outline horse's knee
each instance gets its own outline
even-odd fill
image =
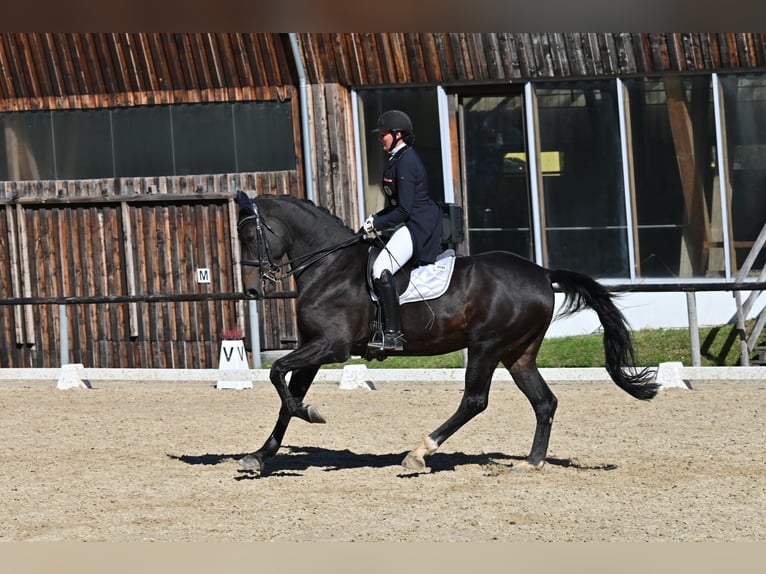
[[[286,373],[288,372],[281,368],[278,363],[280,359],[279,359],[272,364],[269,373],[269,378],[273,386],[286,385]]]
[[[462,402],[462,408],[472,416],[474,416],[486,410],[488,406],[488,396],[484,395],[473,395],[469,396],[465,396]]]
[[[557,407],[558,400],[555,396],[551,395],[551,396],[541,401],[534,405],[534,410],[538,423],[547,424],[552,423]]]

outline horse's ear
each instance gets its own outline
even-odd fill
[[[241,190],[237,190],[236,201],[240,209],[240,217],[245,216],[256,215],[255,206],[252,199],[247,195],[247,193]]]

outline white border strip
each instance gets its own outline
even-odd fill
[[[118,369],[82,368],[82,377],[91,382],[130,382],[139,385],[143,383],[215,383],[221,378],[221,371],[216,369]],[[367,378],[374,383],[427,382],[463,382],[466,370],[462,368],[428,369],[395,369],[375,368],[367,369],[365,365],[359,365],[365,367]],[[766,381],[766,367],[694,367],[680,366],[677,372],[683,379],[705,381]],[[547,382],[588,382],[611,381],[604,368],[541,368],[540,373]],[[63,369],[57,368],[1,368],[0,373],[0,382],[50,381],[54,387]],[[339,383],[345,369],[321,369],[314,382]],[[257,383],[270,383],[269,369],[251,369],[246,377]],[[512,382],[509,373],[503,369],[496,369],[492,380]],[[237,371],[238,377],[243,371]]]

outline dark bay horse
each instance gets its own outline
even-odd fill
[[[534,409],[537,424],[532,446],[523,468],[540,468],[544,465],[557,400],[537,369],[536,356],[554,315],[554,282],[566,295],[562,316],[587,308],[595,310],[603,327],[606,370],[618,386],[637,399],[650,400],[659,390],[649,369],[637,370],[628,325],[606,289],[590,277],[572,271],[547,269],[507,251],[457,257],[450,287],[440,299],[402,304],[401,317],[406,342],[400,355],[418,356],[442,354],[468,348],[464,394],[456,412],[404,458],[402,465],[413,470],[426,470],[425,456],[430,455],[469,420],[486,409],[493,372],[501,362]],[[354,355],[365,356],[376,316],[376,305],[371,299],[365,282],[369,244],[334,215],[308,201],[285,195],[250,198],[243,192],[238,192],[239,217],[238,230],[242,250],[244,287],[248,295],[258,298],[272,290],[280,273],[292,274],[298,287],[297,308],[298,348],[273,362],[269,376],[282,402],[275,428],[262,447],[239,461],[243,467],[261,472],[265,461],[277,453],[292,416],[313,423],[325,422],[318,410],[302,402],[321,364],[344,362]],[[284,254],[288,259],[287,268],[276,264]]]

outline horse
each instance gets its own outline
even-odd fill
[[[556,284],[566,297],[557,317],[574,314],[585,308],[595,311],[602,325],[606,369],[612,380],[631,396],[641,400],[653,399],[659,388],[651,368],[638,369],[627,321],[613,301],[613,295],[592,277],[570,270],[545,268],[514,253],[497,251],[456,257],[449,289],[437,299],[401,304],[401,322],[406,340],[403,350],[389,355],[418,356],[435,355],[467,349],[463,396],[455,412],[405,456],[401,464],[411,471],[428,472],[425,457],[434,453],[450,436],[488,407],[488,396],[494,370],[501,362],[535,411],[536,425],[530,454],[517,464],[521,470],[540,469],[545,463],[557,399],[539,372],[536,357],[553,317]],[[316,408],[303,401],[321,365],[344,362],[354,355],[368,357],[366,348],[374,328],[377,311],[367,283],[369,242],[362,231],[354,232],[335,215],[307,200],[288,195],[258,195],[253,198],[238,190],[238,235],[241,247],[243,287],[247,296],[258,300],[273,293],[280,279],[292,275],[297,287],[296,314],[298,341],[296,348],[272,363],[269,375],[281,401],[276,424],[262,447],[238,460],[242,468],[262,474],[266,461],[277,454],[292,417],[312,423],[325,423],[325,419]],[[396,274],[400,283],[407,280],[405,269]]]

